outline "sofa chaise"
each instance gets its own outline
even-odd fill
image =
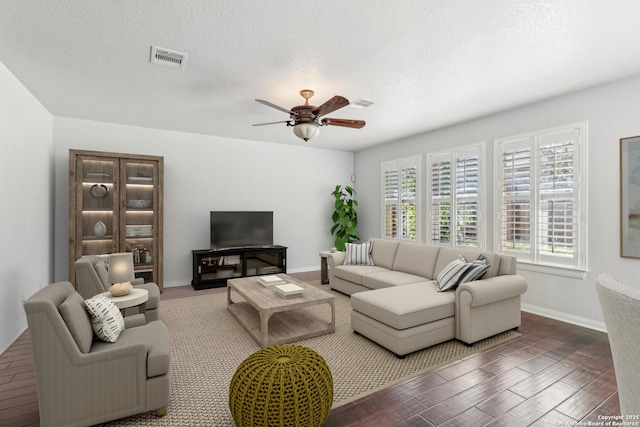
[[[351,321],[354,331],[372,340],[400,356],[455,338],[469,345],[486,338],[520,326],[521,320],[520,297],[528,289],[524,278],[516,274],[516,258],[486,251],[453,248],[383,239],[371,239],[369,243],[371,247],[369,265],[365,262],[345,266],[346,253],[342,252],[330,253],[328,259],[330,288],[351,296],[352,313]],[[441,273],[461,256],[469,263],[484,257],[487,267],[481,279],[461,284],[454,289],[439,291],[435,283]]]

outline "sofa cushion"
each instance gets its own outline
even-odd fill
[[[473,281],[481,279],[486,273],[489,269],[491,267],[487,264],[486,259],[482,253],[475,260],[470,263],[461,276],[456,286]]]
[[[351,296],[351,305],[354,310],[399,330],[405,329],[447,318],[455,315],[455,295],[454,291],[442,292],[437,292],[434,284],[430,280],[406,285],[356,293]]]
[[[346,251],[344,260],[343,265],[375,265],[373,260],[371,256],[372,246],[372,242],[368,241],[363,243],[358,244],[350,243],[346,243]]]
[[[112,343],[116,342],[120,334],[125,327],[123,317],[119,310],[112,301],[105,297],[99,295],[84,301],[89,313],[92,318],[92,324],[95,334],[103,341]]]
[[[442,269],[434,283],[439,291],[453,290],[457,285],[460,278],[469,266],[463,256],[459,255],[456,259],[452,261]]]
[[[373,241],[372,256],[375,265],[383,267],[390,270],[392,269],[399,243],[397,240],[383,239],[369,239],[372,243]]]
[[[393,271],[400,271],[420,276],[426,279],[430,279],[434,278],[434,270],[440,247],[435,245],[428,245],[405,242],[401,242],[398,246],[393,266]]]
[[[394,286],[406,285],[407,284],[425,281],[424,277],[398,271],[382,271],[384,272],[371,273],[362,277],[362,285],[370,289],[379,289]]]
[[[339,265],[334,268],[334,276],[341,279],[352,282],[359,285],[363,285],[363,277],[369,274],[388,271],[388,269],[378,266],[352,266],[354,265],[347,266],[343,265]]]
[[[73,338],[81,352],[86,354],[90,351],[94,336],[90,317],[86,309],[83,298],[77,293],[72,293],[58,308],[60,313]]]

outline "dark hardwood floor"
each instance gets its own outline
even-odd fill
[[[598,415],[619,415],[619,405],[612,359],[607,334],[523,312],[519,337],[499,346],[483,351],[335,409],[330,414],[326,427],[351,426],[510,426],[570,426],[599,422]],[[35,377],[28,331],[18,338],[0,357],[0,427],[39,426],[39,419]],[[189,286],[165,289],[161,299],[180,298],[206,292],[221,292],[225,289],[195,291]],[[319,280],[319,272],[291,274],[302,280]]]

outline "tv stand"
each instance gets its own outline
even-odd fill
[[[227,279],[233,278],[280,273],[286,273],[286,247],[278,245],[268,245],[264,246],[249,246],[229,248],[196,250],[192,250],[193,272],[192,287],[197,290],[220,287],[225,287]]]

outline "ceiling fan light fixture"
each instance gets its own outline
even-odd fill
[[[296,136],[302,139],[306,142],[316,136],[320,133],[320,129],[318,124],[314,122],[306,122],[297,124],[293,127],[293,131]]]

